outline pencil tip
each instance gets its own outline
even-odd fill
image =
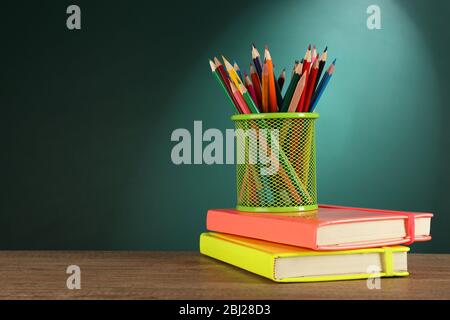
[[[225,55],[221,55],[223,60],[226,65],[230,65],[229,61],[223,56]]]
[[[309,43],[308,50],[311,50],[311,44],[310,45]]]
[[[216,67],[213,61],[209,59],[209,63],[212,71],[213,73],[215,71]]]
[[[336,63],[336,58],[335,58],[332,63],[334,66]]]
[[[327,52],[328,47],[326,46],[324,50],[324,52]]]

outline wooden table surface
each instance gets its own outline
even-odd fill
[[[279,284],[269,280],[193,252],[147,252],[57,251],[2,251],[0,255],[0,299],[450,299],[450,255],[424,254],[410,254],[408,263],[411,276],[404,278],[385,278],[381,280],[381,289],[368,290],[365,280],[340,281],[334,282]],[[78,265],[81,270],[81,290],[69,290],[66,285],[67,277],[66,270],[69,265]]]

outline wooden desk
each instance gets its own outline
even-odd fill
[[[91,252],[8,251],[0,253],[0,299],[95,299],[100,298],[119,299],[450,299],[450,255],[410,254],[408,263],[411,275],[406,278],[394,278],[382,279],[380,291],[367,289],[365,280],[314,283],[278,284],[231,266],[193,252]],[[69,290],[66,286],[66,267],[73,264],[81,267],[81,290]]]

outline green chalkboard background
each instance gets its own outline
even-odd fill
[[[318,107],[321,117],[317,122],[318,182],[320,203],[434,212],[431,242],[413,245],[414,252],[450,252],[450,111],[448,50],[450,5],[449,1],[389,1],[383,0],[299,1],[91,1],[16,1],[3,4],[0,26],[0,182],[0,249],[197,249],[198,234],[204,230],[206,209],[214,207],[231,207],[235,205],[234,167],[230,165],[172,165],[170,154],[174,143],[169,140],[175,128],[193,129],[193,120],[203,120],[203,128],[233,128],[230,118],[232,109],[211,74],[207,59],[222,53],[246,67],[250,60],[250,43],[269,44],[277,69],[291,68],[294,59],[302,58],[307,44],[315,42],[320,50],[328,44],[330,58],[338,58],[336,72]],[[82,30],[70,32],[66,27],[66,7],[71,4],[80,5],[82,14]],[[372,3],[381,7],[382,30],[369,30],[366,26],[367,8]]]

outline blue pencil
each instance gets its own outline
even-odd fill
[[[254,44],[252,44],[252,58],[254,65],[259,77],[260,81],[262,80],[262,66],[261,62],[260,55]]]
[[[235,60],[233,67],[241,80],[242,83],[245,83],[245,79],[243,77],[240,69],[236,61]]]
[[[334,71],[336,60],[336,58],[329,67],[328,69],[323,76],[314,94],[313,99],[311,103],[311,108],[310,106],[309,112],[313,112],[316,106],[327,86],[328,82],[329,82]]]

